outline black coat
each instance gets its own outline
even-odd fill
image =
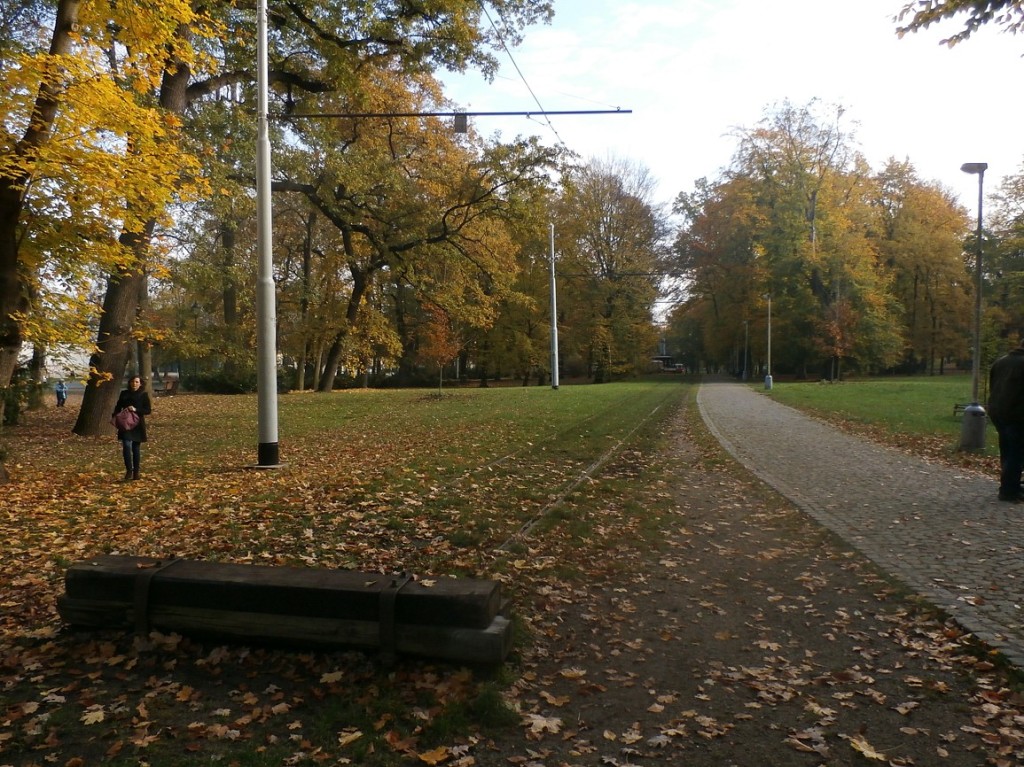
[[[120,394],[113,413],[115,415],[129,406],[134,406],[140,422],[132,429],[127,431],[118,430],[117,436],[119,440],[129,439],[138,442],[146,442],[147,438],[145,416],[151,414],[151,403],[149,395],[141,388],[134,392],[130,389],[123,390]]]
[[[988,416],[997,427],[1001,424],[1024,424],[1024,347],[1020,347],[1000,358],[991,366],[989,378],[989,389]]]

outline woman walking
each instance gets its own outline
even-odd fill
[[[122,445],[123,458],[126,470],[124,481],[140,479],[141,443],[147,441],[145,416],[151,414],[151,404],[149,396],[142,388],[141,377],[133,376],[129,382],[129,388],[120,393],[113,415],[116,416],[124,410],[134,412],[138,417],[138,422],[129,429],[118,428],[117,436]]]

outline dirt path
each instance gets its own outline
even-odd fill
[[[959,628],[911,604],[862,557],[728,460],[691,409],[676,421],[667,451],[652,457],[629,452],[610,469],[639,489],[634,498],[577,498],[579,509],[604,508],[587,514],[593,557],[582,565],[582,577],[550,578],[537,591],[545,600],[533,629],[545,639],[522,659],[523,673],[513,690],[526,729],[475,750],[477,764],[525,766],[659,764],[718,767],[730,765],[1015,765],[1024,762],[1021,697],[1008,689],[998,670]],[[652,546],[639,528],[660,516],[660,542]],[[539,562],[559,552],[545,550],[555,536],[533,551]]]

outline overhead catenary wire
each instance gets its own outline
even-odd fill
[[[617,114],[632,114],[632,110],[619,108],[564,110],[549,110],[545,109],[514,58],[502,32],[495,23],[483,0],[479,0],[479,4],[519,77],[539,110],[513,111],[479,111],[459,110],[453,111],[379,112],[299,113],[293,113],[290,87],[286,111],[273,115],[269,118],[286,121],[304,119],[352,119],[387,118],[451,117],[457,120],[469,117],[507,116],[544,117],[544,122],[562,146],[567,147],[566,143],[561,137],[551,121],[550,116]]]
[[[273,116],[277,119],[286,120],[294,119],[341,118],[359,119],[364,118],[405,118],[428,117],[485,116],[521,116],[576,115],[611,114],[632,114],[631,110],[615,109],[606,110],[565,110],[543,111],[448,111],[392,112],[350,112],[328,113],[282,113]]]
[[[480,0],[480,7],[486,17],[508,57],[524,85],[539,108],[541,113],[545,115],[545,122],[554,135],[560,145],[567,147],[566,143],[559,134],[541,104],[539,99],[527,80],[511,52],[503,34],[498,28],[487,8],[484,0]]]

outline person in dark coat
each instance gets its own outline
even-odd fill
[[[998,496],[1000,500],[1015,503],[1024,503],[1022,492],[1022,472],[1024,468],[1024,339],[1020,345],[995,361],[990,369],[988,415],[998,434],[1001,470]]]
[[[68,394],[67,386],[63,380],[59,380],[55,387],[55,392],[57,404],[58,407],[63,407],[66,402]]]
[[[125,481],[140,479],[141,443],[147,441],[145,416],[151,414],[151,402],[148,393],[143,389],[140,376],[133,376],[129,382],[129,388],[120,393],[113,414],[116,415],[126,409],[133,411],[140,417],[136,426],[129,430],[118,430],[117,436],[122,445],[123,458],[126,469]]]

